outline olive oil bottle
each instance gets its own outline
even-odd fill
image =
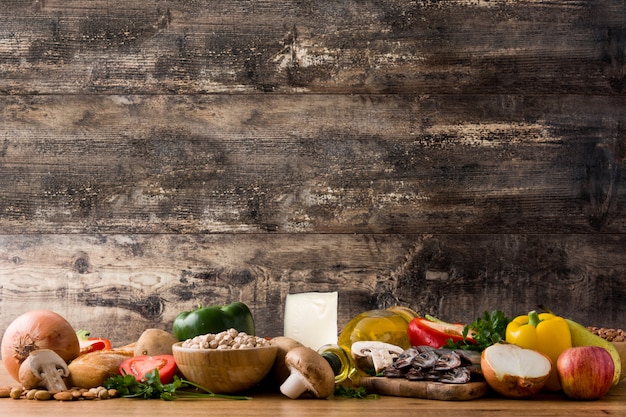
[[[335,382],[339,383],[349,380],[356,384],[363,372],[355,367],[351,354],[351,345],[358,341],[379,341],[399,346],[405,350],[410,347],[407,331],[408,323],[419,314],[407,307],[398,306],[387,309],[380,309],[367,311],[360,314],[351,319],[340,333],[337,344],[330,344],[322,346],[318,351],[330,364],[335,374]]]

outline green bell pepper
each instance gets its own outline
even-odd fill
[[[232,328],[250,335],[255,335],[255,327],[253,317],[249,308],[243,302],[235,302],[222,306],[215,306],[201,307],[195,310],[182,312],[175,319],[173,325],[173,335],[180,341],[192,338],[199,335],[218,333]]]

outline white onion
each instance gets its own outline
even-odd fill
[[[523,398],[537,393],[544,387],[550,375],[553,366],[549,357],[537,351],[523,348],[513,344],[494,344],[483,351],[481,357],[481,367],[484,378],[490,387],[499,394],[512,398]]]
[[[80,345],[75,331],[68,321],[60,315],[54,312],[46,310],[32,310],[21,315],[10,323],[3,336],[0,350],[3,363],[7,371],[14,379],[18,380],[19,367],[33,350],[42,349],[52,349],[67,362],[77,357],[80,352]]]

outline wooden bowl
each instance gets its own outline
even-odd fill
[[[277,350],[276,346],[268,346],[244,349],[199,349],[182,347],[182,342],[178,342],[172,347],[177,366],[185,378],[190,381],[206,388],[214,393],[225,394],[239,393],[250,389],[259,383],[271,369],[275,361]]]

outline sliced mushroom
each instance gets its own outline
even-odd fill
[[[280,387],[280,391],[289,398],[296,399],[306,392],[308,392],[317,398],[327,398],[334,392],[335,382],[335,377],[332,369],[330,365],[319,353],[308,347],[302,346],[290,350],[285,356],[285,363],[291,372],[289,376]]]
[[[62,378],[69,376],[69,370],[67,365],[63,359],[54,351],[49,349],[39,349],[30,353],[26,360],[21,365],[19,371],[19,381],[25,388],[29,389],[39,387],[45,387],[51,394],[68,390]]]
[[[394,359],[403,353],[404,349],[395,345],[378,341],[359,341],[352,344],[351,351],[355,366],[362,371],[367,372],[372,371],[379,373],[392,364]]]

